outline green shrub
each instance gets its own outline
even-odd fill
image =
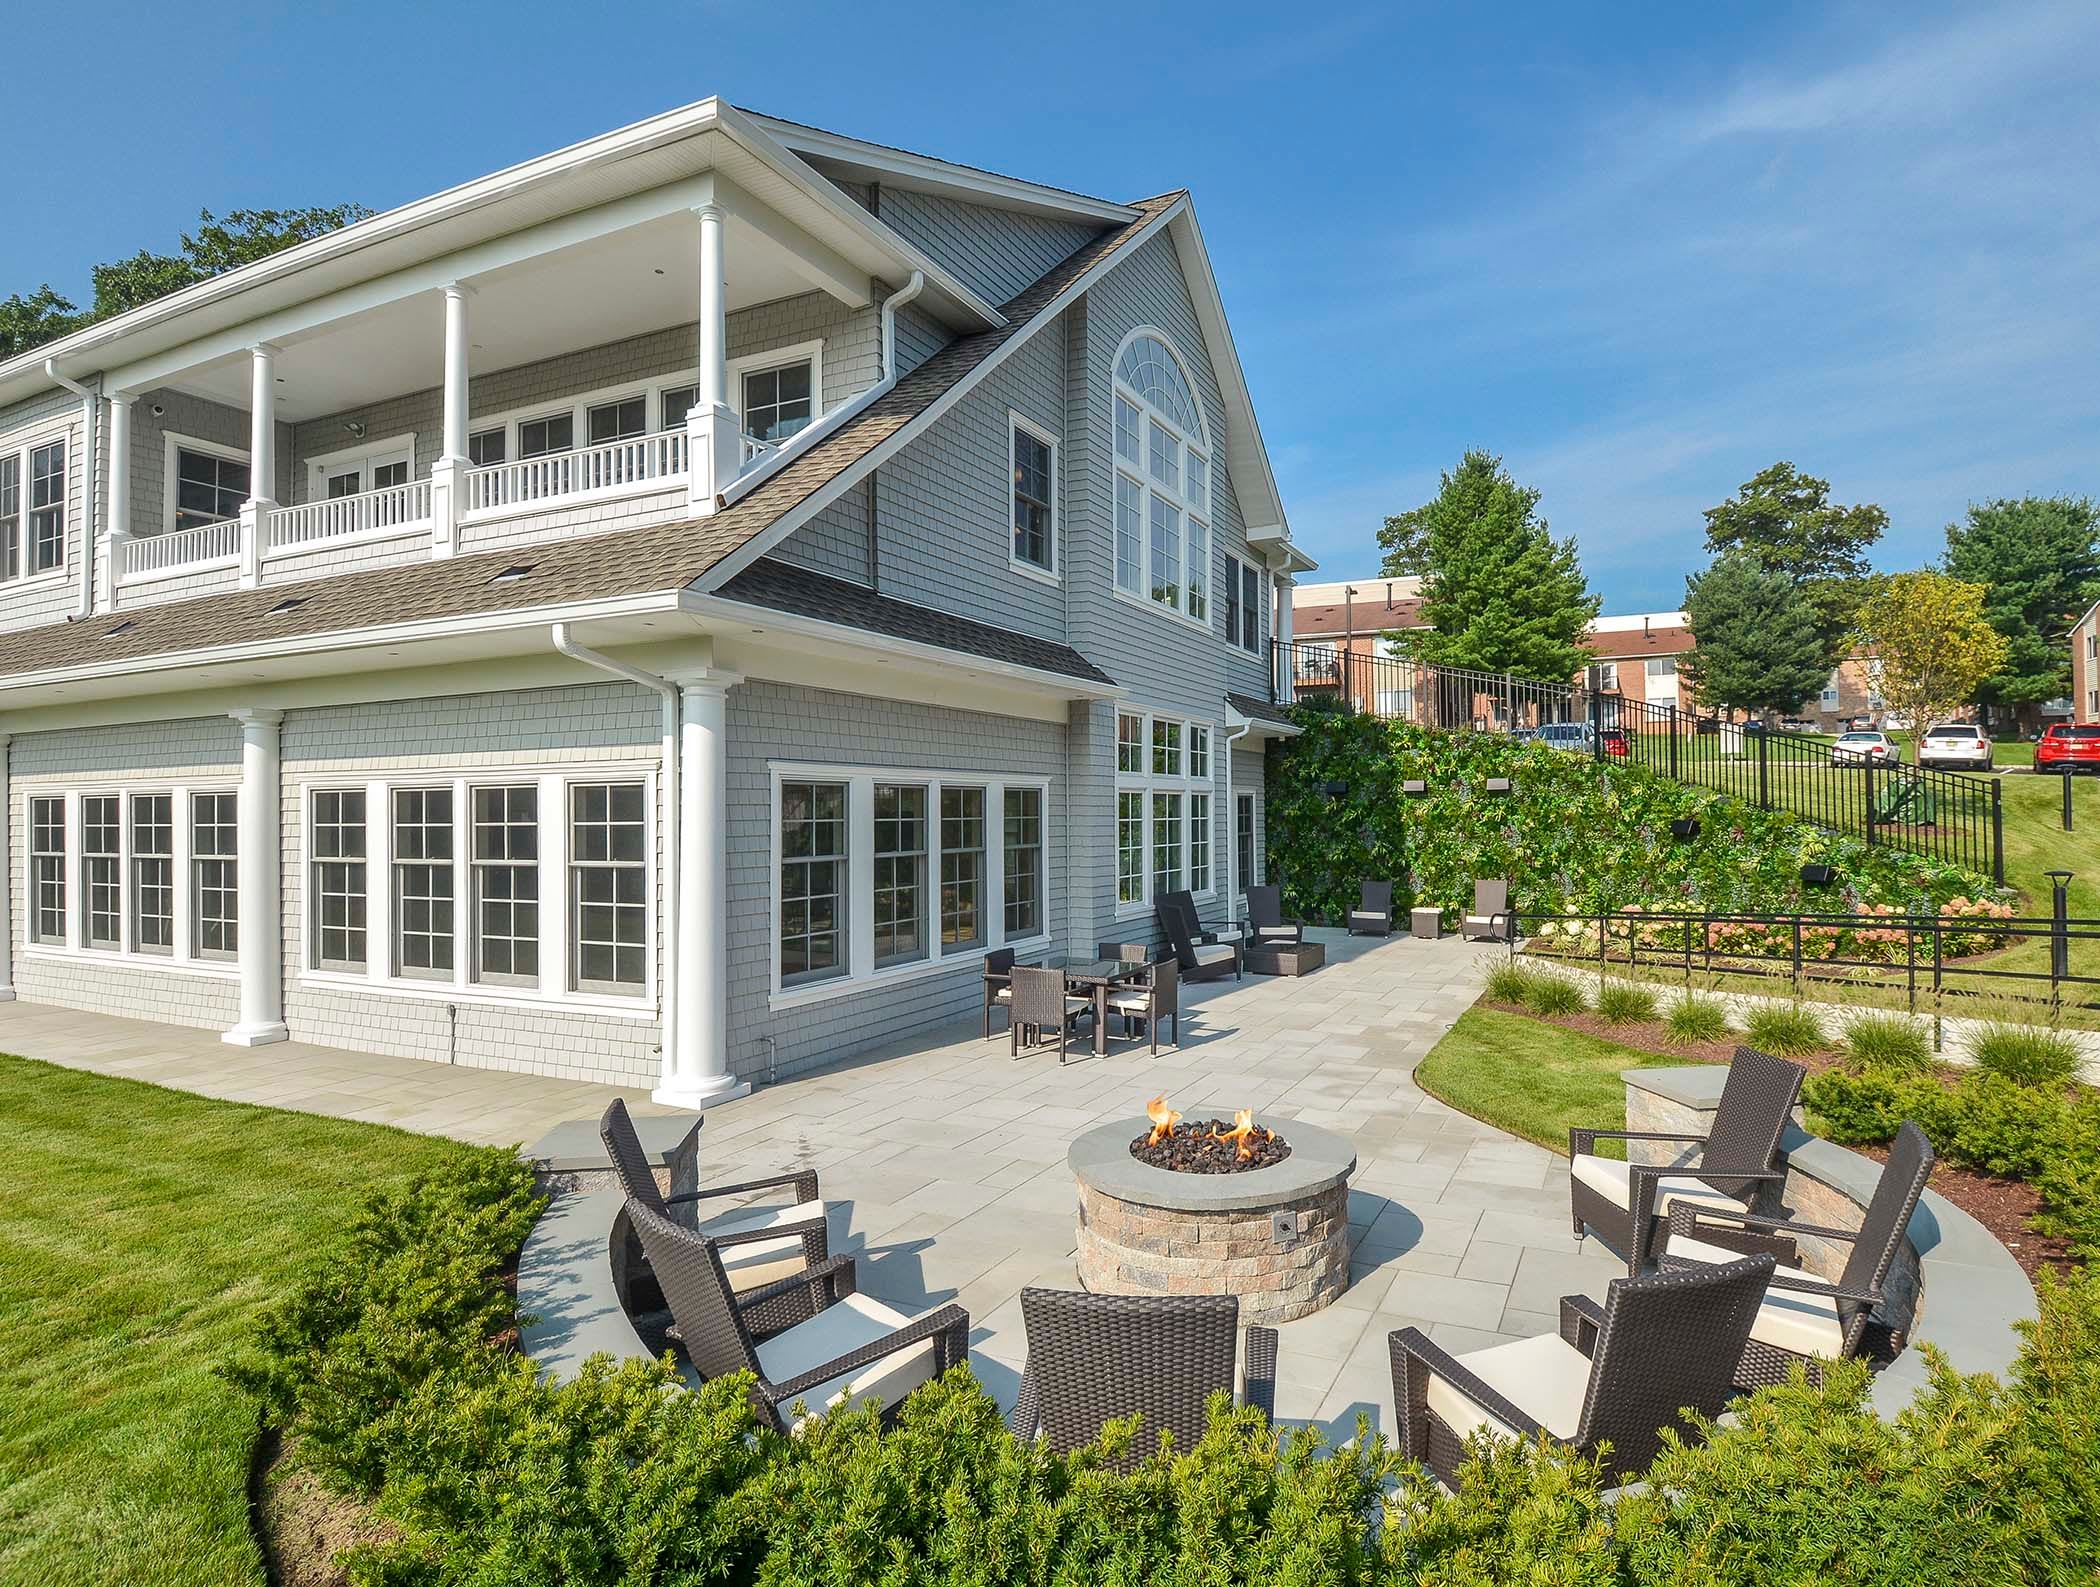
[[[1913,1079],[1885,1070],[1872,1068],[1857,1072],[1833,1069],[1809,1076],[1802,1087],[1802,1099],[1819,1134],[1842,1145],[1882,1144],[1890,1140],[1911,1112]]]
[[[1606,978],[1600,985],[1595,998],[1596,1012],[1606,1021],[1615,1025],[1651,1022],[1657,1018],[1658,1008],[1656,996],[1649,987]]]
[[[1803,1005],[1795,1004],[1759,1004],[1745,1019],[1745,1034],[1750,1044],[1766,1052],[1785,1057],[1801,1057],[1827,1049],[1829,1042],[1816,1015]]]
[[[1525,1006],[1534,1013],[1543,1016],[1564,1016],[1584,1013],[1588,1007],[1588,999],[1581,984],[1569,976],[1551,971],[1534,972],[1525,994]]]
[[[1514,961],[1501,960],[1489,971],[1483,983],[1483,994],[1490,1000],[1510,1005],[1523,1006],[1528,1005],[1534,974],[1528,966]]]
[[[1973,1044],[1972,1054],[1976,1067],[2025,1085],[2064,1084],[2078,1073],[2083,1059],[2077,1043],[2065,1033],[2039,1026],[1996,1019],[1982,1026]]]
[[[1664,1014],[1667,1038],[1675,1044],[1688,1045],[1723,1039],[1731,1029],[1725,1005],[1718,999],[1687,991],[1671,1001]]]
[[[1889,1070],[1919,1070],[1930,1066],[1932,1058],[1929,1036],[1919,1022],[1896,1015],[1857,1012],[1844,1022],[1842,1040],[1846,1057],[1855,1064]]]

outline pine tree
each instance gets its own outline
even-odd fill
[[[1795,579],[1765,566],[1752,555],[1739,551],[1719,556],[1706,571],[1687,580],[1686,608],[1696,648],[1679,662],[1700,704],[1728,709],[1789,712],[1822,688],[1832,669],[1814,608]]]
[[[1946,573],[1958,579],[1987,587],[1983,611],[1995,630],[2007,640],[2006,660],[1979,688],[1981,702],[2019,709],[2070,693],[2069,629],[2100,594],[2100,511],[2088,498],[2023,498],[1971,504],[1962,522],[1947,525]]]

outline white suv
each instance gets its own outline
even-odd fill
[[[1980,727],[1969,723],[1936,724],[1928,729],[1918,745],[1917,763],[1925,767],[1951,767],[1985,771],[1993,770],[1993,743]]]

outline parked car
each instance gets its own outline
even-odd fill
[[[1980,726],[1972,723],[1944,723],[1929,727],[1918,745],[1916,760],[1920,767],[1961,768],[1986,771],[1994,770],[1993,743]]]
[[[1879,731],[1879,725],[1870,715],[1854,715],[1843,720],[1840,725],[1841,732],[1862,731]]]
[[[1594,752],[1595,740],[1591,726],[1586,722],[1551,723],[1541,726],[1536,733],[1538,740],[1559,749],[1582,752]]]
[[[1786,717],[1781,720],[1781,730],[1798,734],[1811,734],[1817,730],[1817,725],[1813,720],[1802,717]]]
[[[2100,771],[2100,724],[2059,724],[2050,725],[2037,744],[2034,757],[2035,772]]]
[[[1834,767],[1899,764],[1901,760],[1899,748],[1885,733],[1869,730],[1854,730],[1843,733],[1832,745],[1829,764]]]
[[[1624,758],[1630,755],[1630,743],[1626,729],[1619,727],[1607,727],[1602,730],[1602,741],[1604,750],[1607,755],[1617,758]]]

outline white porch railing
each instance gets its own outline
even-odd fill
[[[747,471],[781,449],[785,442],[762,440],[745,433],[740,439],[740,455],[742,468]]]
[[[119,580],[146,577],[209,563],[238,561],[240,550],[240,522],[236,517],[155,535],[125,538],[114,542],[116,573]]]
[[[581,449],[471,469],[465,474],[465,511],[473,512],[681,480],[687,473],[687,435],[681,428]]]
[[[408,528],[427,523],[431,515],[431,483],[427,478],[348,496],[305,503],[275,511],[270,515],[265,544],[266,553],[294,550],[320,542],[356,534]]]

